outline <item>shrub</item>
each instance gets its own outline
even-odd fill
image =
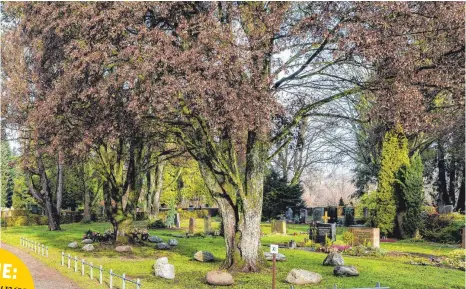
[[[347,245],[351,245],[353,244],[353,240],[354,236],[352,232],[348,231],[347,231],[343,233],[343,240]]]
[[[15,226],[26,226],[30,224],[29,220],[27,216],[18,216],[15,221]]]
[[[385,253],[378,248],[371,247],[367,247],[362,245],[357,245],[359,246],[355,246],[345,251],[346,254],[353,256],[365,256],[382,257],[384,254]]]
[[[445,243],[459,243],[461,240],[461,234],[460,230],[464,225],[464,221],[456,221],[455,218],[458,218],[453,214],[449,214],[441,215],[437,214],[427,215],[423,214],[423,221],[420,228],[420,233],[425,240],[436,242]]]
[[[458,249],[449,253],[447,258],[444,259],[444,263],[452,267],[465,271],[466,265],[465,254],[465,250],[463,249]]]
[[[166,227],[165,224],[162,219],[159,219],[157,220],[151,224],[150,223],[149,228],[164,228]]]

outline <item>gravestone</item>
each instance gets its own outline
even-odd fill
[[[380,246],[380,229],[378,228],[356,227],[350,227],[349,230],[353,235],[353,246],[362,245],[364,245],[370,242],[372,247],[379,248]]]
[[[291,208],[288,208],[285,214],[286,218],[286,221],[291,222],[293,221],[293,212]]]
[[[364,207],[363,210],[363,215],[364,219],[368,219],[369,217],[369,209],[366,207]]]
[[[188,233],[190,234],[194,234],[195,226],[195,220],[194,218],[190,218],[189,220],[189,224]]]
[[[180,227],[180,222],[181,224],[180,219],[180,215],[178,212],[175,216],[175,227],[179,229]]]
[[[300,223],[302,223],[300,224],[306,223],[306,218],[308,214],[307,209],[300,209],[299,222]]]
[[[317,222],[321,222],[322,220],[323,214],[324,216],[324,208],[316,207],[317,208],[313,208],[313,221]]]
[[[346,207],[344,208],[345,222],[345,226],[349,227],[350,226],[354,224],[354,208],[352,207]]]
[[[452,205],[447,205],[443,206],[439,206],[438,209],[439,214],[447,214],[452,213],[454,209]]]
[[[331,224],[327,223],[328,224],[322,223],[318,223],[317,226],[317,242],[321,244],[325,244],[325,237],[327,237],[334,241],[336,240],[336,225],[335,223]]]
[[[330,218],[328,222],[329,223],[336,223],[338,218],[337,211],[337,207],[328,207],[328,215]]]
[[[212,233],[211,224],[211,217],[210,215],[205,217],[204,218],[204,234],[206,235],[210,235]]]
[[[313,220],[313,208],[309,208],[305,210],[307,210],[306,219],[305,217],[305,222],[306,224],[310,224]]]
[[[271,226],[272,228],[272,233],[275,234],[286,234],[286,221],[284,220],[272,220]]]

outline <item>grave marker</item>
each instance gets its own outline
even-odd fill
[[[206,235],[210,235],[212,233],[211,224],[211,216],[209,215],[205,217],[204,218],[204,234]]]
[[[328,221],[330,218],[327,213],[327,211],[325,211],[324,216],[323,215],[322,219],[324,223],[328,223]]]
[[[324,213],[324,208],[318,207],[317,207],[313,209],[313,221],[317,222],[321,222],[322,221],[322,217]]]
[[[378,228],[356,227],[351,227],[350,226],[349,231],[353,233],[353,246],[362,245],[364,245],[370,242],[372,247],[379,248],[380,246],[380,229]]]
[[[271,227],[272,225],[272,234],[286,234],[286,221],[284,220],[272,220]]]
[[[338,212],[337,207],[328,207],[327,212],[328,210],[328,215],[330,218],[329,223],[336,223],[338,219]]]
[[[189,220],[189,224],[188,233],[190,234],[194,234],[195,226],[195,220],[194,218],[190,218]]]
[[[336,224],[317,223],[317,242],[323,244],[325,243],[325,237],[327,237],[334,241],[336,240]]]

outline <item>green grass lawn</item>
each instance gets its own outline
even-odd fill
[[[77,249],[70,249],[66,246],[73,241],[80,241],[85,231],[90,229],[102,232],[109,227],[109,223],[95,223],[91,224],[76,224],[62,225],[63,232],[48,232],[45,226],[17,227],[2,230],[2,241],[18,247],[20,235],[45,244],[50,248],[49,259],[35,255],[52,267],[56,268],[64,275],[74,280],[84,288],[108,288],[65,267],[60,267],[61,251],[103,266],[106,270],[111,269],[118,274],[126,273],[130,278],[141,278],[144,289],[154,288],[215,288],[204,283],[205,273],[220,266],[224,257],[224,242],[221,237],[201,238],[179,238],[179,246],[169,251],[161,251],[154,249],[154,243],[143,247],[134,247],[134,252],[130,254],[118,254],[110,247],[96,245],[96,251],[87,253]],[[300,250],[280,249],[280,253],[286,254],[287,261],[278,263],[277,270],[278,288],[291,288],[285,281],[286,276],[293,267],[320,273],[323,277],[323,281],[320,285],[296,286],[294,288],[333,288],[334,283],[340,288],[372,287],[377,282],[394,289],[417,288],[415,289],[465,288],[465,275],[464,271],[427,266],[408,265],[409,257],[360,257],[344,256],[346,264],[356,266],[360,273],[360,277],[344,278],[333,276],[333,268],[321,266],[325,253],[308,252]],[[458,248],[458,246],[424,243],[395,242],[397,243],[381,243],[382,250],[443,256]],[[271,288],[271,267],[266,267],[258,274],[233,273],[236,285],[231,288]],[[288,235],[297,232],[297,236],[270,235],[270,224],[263,223],[262,228],[264,235],[261,242],[265,245],[284,242],[294,239],[298,242],[303,240],[307,229],[307,225],[288,225]],[[157,258],[167,256],[170,263],[175,266],[176,278],[172,281],[162,279],[154,276],[152,266]],[[150,235],[156,235],[167,241],[171,234],[184,234],[188,223],[183,221],[181,230],[170,230],[166,229],[150,230]],[[216,261],[212,263],[202,263],[192,260],[193,254],[199,250],[207,250],[214,254]],[[203,224],[202,220],[197,220],[197,229],[201,233]],[[343,228],[338,228],[337,239],[341,239]],[[104,274],[104,281],[108,283],[108,274]],[[119,289],[121,281],[113,281]],[[213,228],[218,227],[219,223],[213,223]],[[136,288],[132,284],[127,289]],[[95,270],[93,276],[98,276]]]

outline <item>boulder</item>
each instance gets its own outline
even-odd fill
[[[162,250],[169,250],[171,248],[170,245],[169,245],[166,243],[157,243],[156,246],[157,249]]]
[[[82,249],[83,250],[87,252],[93,251],[95,249],[93,245],[91,244],[87,244],[83,246]]]
[[[76,242],[71,242],[73,243],[69,243],[68,246],[69,248],[73,248],[73,249],[78,247],[78,243]]]
[[[359,276],[359,273],[355,267],[351,266],[336,266],[333,272],[335,276],[349,276],[347,277],[355,276]]]
[[[178,241],[175,239],[171,239],[168,241],[168,245],[173,246],[177,246],[178,245]]]
[[[341,254],[337,252],[330,252],[327,256],[323,262],[323,265],[326,266],[340,266],[344,265],[344,260]]]
[[[130,246],[127,245],[123,246],[117,246],[115,249],[115,251],[120,253],[125,252],[132,252],[133,250],[134,249]]]
[[[148,241],[152,243],[162,243],[163,241],[160,237],[156,236],[150,236],[149,238],[148,236]]]
[[[83,244],[92,244],[93,242],[93,240],[91,239],[85,239],[80,242]]]
[[[286,281],[292,284],[300,285],[309,284],[317,284],[321,282],[322,281],[322,277],[320,274],[313,272],[305,270],[299,269],[292,269],[289,273],[286,278]]]
[[[212,285],[221,286],[225,286],[232,285],[234,284],[234,280],[231,274],[227,272],[216,270],[214,271],[209,271],[206,275],[206,280],[208,284]]]
[[[163,257],[158,259],[157,259],[155,264],[154,266],[155,276],[167,279],[173,280],[175,277],[175,269],[173,265],[168,263],[168,259],[167,257]]]
[[[199,251],[194,254],[194,259],[201,262],[210,262],[214,261],[214,257],[213,254],[207,251]]]
[[[276,261],[286,261],[286,256],[280,253],[276,254]],[[264,256],[266,260],[271,261],[273,260],[273,254],[269,252],[264,252]]]

